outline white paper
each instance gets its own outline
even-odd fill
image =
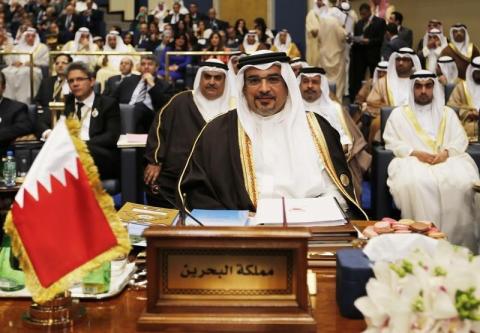
[[[393,262],[404,258],[413,250],[417,248],[423,248],[428,253],[433,255],[438,241],[430,237],[419,234],[383,234],[385,235],[380,235],[369,240],[363,251],[368,258],[372,261],[384,261]]]
[[[289,225],[295,225],[314,226],[318,225],[327,226],[331,226],[342,225],[346,223],[343,213],[332,195],[326,197],[295,199],[285,199],[285,210],[286,220]],[[281,197],[271,199],[260,199],[258,203],[257,213],[255,217],[255,224],[283,224],[283,205]]]

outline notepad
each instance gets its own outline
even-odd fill
[[[343,225],[347,223],[343,212],[333,196],[326,197],[293,199],[285,199],[285,215],[286,221],[289,226],[334,226]],[[270,199],[260,199],[258,202],[257,213],[252,221],[253,225],[264,224],[268,225],[283,224],[284,217],[283,212],[282,198],[272,198]]]
[[[241,226],[246,226],[248,219],[248,211],[236,210],[211,210],[195,209],[190,213],[205,226],[216,227]],[[186,225],[192,226],[199,225],[188,216],[186,220]]]

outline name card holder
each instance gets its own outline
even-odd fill
[[[316,323],[312,315],[307,286],[307,242],[311,235],[307,228],[232,227],[228,228],[196,227],[185,227],[169,228],[151,227],[143,233],[147,240],[147,307],[138,320],[138,330],[203,332],[316,332]]]

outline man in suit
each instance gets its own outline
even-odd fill
[[[69,5],[65,7],[65,13],[60,16],[57,22],[61,32],[63,32],[66,40],[70,40],[74,38],[76,32],[81,26],[81,17],[75,13],[75,9],[73,5]]]
[[[115,75],[111,77],[106,81],[105,85],[105,89],[103,94],[107,96],[114,96],[117,89],[120,84],[124,79],[133,75],[137,75],[132,73],[133,65],[133,61],[131,57],[126,56],[122,58],[120,62],[119,68],[121,75]]]
[[[216,11],[213,7],[209,9],[208,14],[208,19],[206,22],[206,27],[212,29],[212,31],[217,31],[221,30],[225,31],[228,27],[228,23],[224,21],[220,20],[216,18]]]
[[[181,6],[179,2],[175,2],[172,7],[172,12],[164,18],[163,22],[166,23],[173,25],[175,25],[179,22],[177,21],[183,20],[184,16],[185,15],[181,14],[180,13]]]
[[[121,129],[119,105],[116,100],[110,97],[98,95],[93,92],[93,88],[95,81],[93,74],[85,64],[81,62],[72,62],[67,69],[67,81],[73,93],[66,98],[65,107],[65,115],[68,117],[77,117],[81,123],[80,134],[80,138],[85,141],[90,152],[99,171],[101,179],[118,178],[119,170],[118,166],[120,159],[117,143]]]
[[[407,43],[403,40],[399,38],[397,26],[393,23],[389,23],[386,28],[386,34],[385,32],[386,42],[382,47],[382,57],[384,61],[388,61],[392,53],[397,51],[404,47],[407,47]]]
[[[8,147],[15,139],[24,135],[31,133],[33,125],[30,120],[28,113],[28,108],[26,104],[15,101],[2,96],[6,85],[6,80],[4,74],[0,72],[0,153],[3,157]]]
[[[384,39],[386,24],[384,20],[373,15],[370,7],[367,3],[363,3],[360,7],[360,13],[361,19],[356,24],[354,28],[354,33],[352,51],[352,60],[350,66],[350,80],[349,95],[353,98],[357,93],[361,86],[362,80],[364,79],[367,68],[370,70],[372,76],[376,66],[380,60],[381,45]]]
[[[397,26],[398,32],[398,38],[405,41],[407,45],[405,46],[412,48],[413,40],[413,34],[412,30],[406,27],[402,26],[403,20],[403,16],[400,12],[394,11],[390,16],[388,20],[389,23],[393,23]]]
[[[206,18],[206,16],[198,11],[198,4],[195,2],[191,2],[189,6],[189,11],[192,23],[193,24],[198,24],[199,21],[204,21]]]
[[[168,84],[156,76],[158,65],[157,59],[152,55],[146,55],[141,57],[140,64],[140,69],[141,75],[130,76],[124,79],[115,92],[114,96],[120,104],[126,104],[135,105],[136,127],[138,133],[147,133],[153,120],[155,113],[168,101],[170,96],[167,92]]]
[[[93,36],[97,36],[101,34],[101,24],[103,20],[103,12],[99,10],[94,8],[93,5],[94,4],[93,0],[88,0],[84,2],[87,8],[87,9],[81,12],[82,26],[88,27]]]
[[[51,113],[49,107],[49,102],[63,102],[66,95],[70,94],[70,89],[66,79],[66,73],[65,71],[67,67],[72,61],[72,56],[65,54],[57,54],[54,59],[54,66],[56,75],[43,78],[38,92],[34,102],[41,107],[39,107],[39,115],[35,130],[36,136],[40,139],[45,140],[47,131],[51,128]]]

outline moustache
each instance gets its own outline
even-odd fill
[[[273,99],[275,98],[272,94],[268,93],[260,93],[254,97],[257,99],[263,99],[268,98]]]

